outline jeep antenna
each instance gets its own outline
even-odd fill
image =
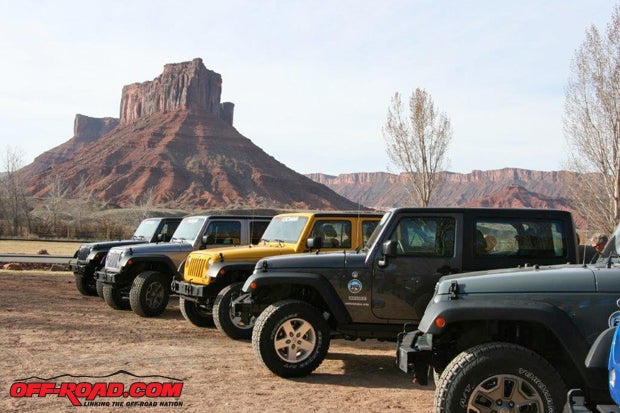
[[[586,217],[586,226],[585,224],[586,231],[585,233],[586,237],[586,241],[584,241],[583,248],[583,253],[582,266],[585,268],[587,266],[586,262],[587,240],[589,239],[588,236],[588,230],[589,226],[588,225],[588,221]],[[579,239],[579,235],[577,233],[577,235]],[[578,247],[579,249],[579,244]]]

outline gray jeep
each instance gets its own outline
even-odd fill
[[[112,248],[107,255],[104,269],[98,272],[98,277],[103,283],[103,293],[105,302],[114,309],[131,309],[137,314],[143,317],[152,317],[161,314],[167,306],[173,278],[178,274],[178,269],[190,252],[200,249],[257,243],[271,219],[269,216],[215,215],[217,216],[201,215],[183,218],[173,235],[170,243],[165,243]]]
[[[417,328],[411,331],[407,328],[398,336],[397,357],[400,369],[413,375],[413,381],[425,386],[432,375],[436,385],[435,410],[443,412],[561,412],[566,400],[567,389],[580,388],[593,403],[609,403],[609,396],[605,375],[585,367],[584,360],[589,349],[599,334],[608,328],[608,318],[616,309],[616,301],[620,294],[620,225],[616,230],[596,263],[552,266],[529,266],[517,269],[488,271],[446,276],[437,283],[434,294]]]

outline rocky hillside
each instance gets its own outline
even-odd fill
[[[148,192],[152,193],[157,204],[178,208],[253,208],[356,209],[357,205],[323,185],[293,171],[266,153],[232,127],[234,106],[231,102],[220,103],[222,79],[219,74],[207,69],[200,58],[189,62],[165,65],[163,74],[152,81],[125,86],[122,93],[120,118],[95,119],[80,115],[76,115],[74,136],[63,144],[37,157],[33,163],[22,169],[30,194],[39,197],[47,196],[54,179],[60,178],[65,185],[73,190],[68,196],[78,196],[77,191],[92,192],[97,199],[125,206]]]
[[[570,190],[569,183],[573,173],[564,171],[554,172],[535,171],[513,168],[484,171],[477,170],[467,174],[454,173],[448,172],[433,201],[433,205],[444,206],[520,207],[558,208],[575,212],[570,202]],[[334,176],[317,173],[306,176],[329,187],[343,196],[369,207],[384,210],[391,207],[411,205],[410,196],[407,191],[404,177],[384,172],[368,173],[364,172]],[[582,222],[582,217],[575,215],[576,221]]]

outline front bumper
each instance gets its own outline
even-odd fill
[[[208,298],[208,286],[195,284],[191,284],[183,281],[173,280],[171,286],[171,291],[184,297],[196,300],[200,300]]]
[[[106,284],[109,284],[121,287],[125,285],[130,283],[126,278],[125,274],[121,273],[115,273],[103,270],[96,272],[96,276],[97,280],[102,282]]]
[[[77,259],[70,259],[68,264],[69,268],[69,270],[76,274],[77,274],[85,276],[92,276],[95,274],[92,274],[88,267],[87,263],[81,262]]]
[[[587,406],[586,399],[582,390],[580,389],[572,389],[568,391],[567,397],[567,401],[563,411],[569,413],[593,413],[593,411]],[[596,412],[601,413],[615,413],[620,412],[620,406],[616,405],[598,405],[594,407]]]
[[[397,342],[397,364],[400,369],[406,373],[413,375],[413,382],[423,385],[428,385],[428,373],[432,358],[432,335],[423,333],[422,331],[417,330],[410,332],[404,332],[399,334]]]
[[[253,317],[258,317],[263,310],[269,306],[269,303],[261,303],[255,301],[250,293],[242,293],[238,297],[231,302],[231,312],[241,317],[241,320],[245,323],[250,323]]]

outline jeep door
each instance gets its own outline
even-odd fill
[[[392,227],[385,230],[382,244],[389,242],[394,249],[387,255],[380,251],[375,251],[372,267],[373,274],[371,307],[374,316],[383,319],[418,321],[422,316],[425,308],[433,294],[435,284],[441,276],[461,271],[461,243],[457,237],[461,237],[463,224],[462,215],[455,213],[429,213],[404,214],[392,223]]]

